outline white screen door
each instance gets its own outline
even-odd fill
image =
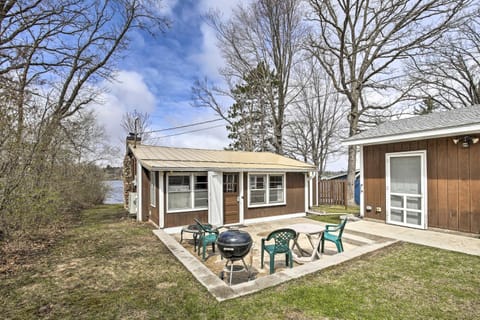
[[[215,225],[223,225],[223,172],[215,172],[209,171],[208,174],[208,223]]]
[[[425,229],[426,225],[426,151],[418,151],[416,152],[403,152],[386,154],[386,185],[387,223]]]

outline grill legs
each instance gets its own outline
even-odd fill
[[[223,270],[220,277],[223,281],[225,272],[229,273],[229,285],[231,286],[234,271],[235,272],[247,271],[248,273],[248,280],[252,279],[251,278],[251,273],[250,269],[245,262],[243,258],[239,259],[228,259],[225,265],[224,272]],[[234,262],[241,260],[244,267],[238,270],[234,270]],[[243,266],[238,266],[241,267]]]

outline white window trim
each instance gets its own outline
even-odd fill
[[[248,199],[248,208],[268,207],[286,205],[286,173],[259,172],[256,172],[252,173],[248,173],[248,187],[247,191]],[[254,175],[252,176],[259,175],[266,175],[266,203],[264,204],[251,204],[251,195],[250,176]],[[270,189],[269,185],[270,181],[270,175],[275,176],[282,176],[283,178],[283,202],[278,202],[270,203],[269,201]]]
[[[200,172],[176,172],[174,173],[167,173],[166,184],[166,212],[168,213],[191,212],[208,210],[208,201],[207,206],[203,207],[194,208],[194,196],[195,191],[194,188],[195,180],[195,176],[207,176],[207,189],[208,187],[208,174],[203,172],[199,173]],[[190,176],[190,208],[178,209],[168,209],[169,199],[169,176]]]
[[[157,175],[155,171],[150,171],[150,206],[152,207],[156,207],[156,177]]]

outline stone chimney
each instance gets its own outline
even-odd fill
[[[127,153],[129,152],[128,146],[130,146],[131,145],[134,149],[137,145],[141,144],[141,140],[142,140],[140,135],[130,132],[127,137],[126,139]]]
[[[141,144],[141,137],[130,132],[126,139],[126,153],[124,158],[123,167],[123,175],[124,197],[124,205],[125,209],[128,209],[129,201],[129,192],[137,192],[135,183],[136,171],[136,160],[134,156],[129,147],[135,148],[136,146]]]

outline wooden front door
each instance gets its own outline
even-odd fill
[[[224,197],[223,206],[224,216],[223,218],[224,224],[228,224],[239,223],[239,204],[238,200],[239,194],[239,173],[226,173],[223,177],[223,191]]]

